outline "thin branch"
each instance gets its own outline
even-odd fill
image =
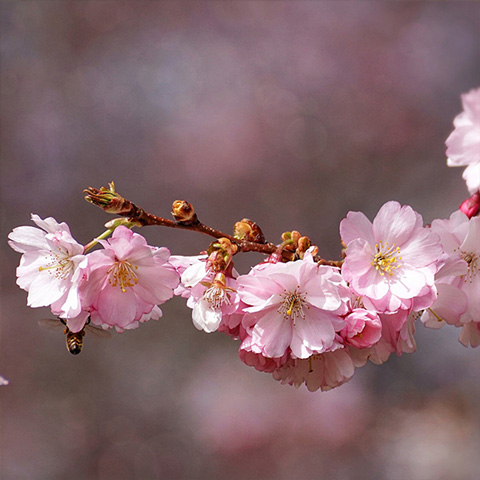
[[[115,191],[115,187],[112,181],[107,188],[103,187],[99,189],[92,187],[84,190],[86,200],[91,203],[101,208],[106,212],[111,214],[115,214],[128,219],[128,223],[133,226],[162,226],[173,228],[199,232],[218,239],[222,238],[226,238],[239,248],[236,252],[258,252],[266,254],[278,253],[286,260],[294,260],[295,253],[283,249],[272,243],[260,242],[255,242],[239,239],[208,226],[199,221],[191,206],[188,204],[191,210],[188,217],[181,217],[181,220],[170,220],[149,213],[123,197]],[[341,266],[342,261],[329,261],[317,256],[314,259],[321,265],[328,265],[337,267]],[[188,203],[180,200],[174,203],[174,212],[171,212],[175,215],[175,205],[180,204],[184,205]]]

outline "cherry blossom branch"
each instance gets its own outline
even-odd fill
[[[208,333],[223,332],[240,342],[239,357],[245,364],[272,375],[275,380],[297,386],[305,384],[309,391],[332,389],[348,381],[359,367],[370,361],[376,364],[385,363],[391,354],[411,353],[417,349],[414,337],[416,320],[435,330],[447,324],[462,328],[459,339],[464,346],[480,346],[480,159],[475,154],[480,146],[480,88],[463,96],[464,110],[454,121],[455,129],[447,140],[448,165],[467,166],[464,175],[471,196],[447,219],[435,219],[424,228],[422,216],[411,207],[391,200],[383,205],[372,222],[362,212],[349,212],[339,225],[343,261],[328,261],[318,257],[318,247],[296,230],[283,232],[279,245],[267,242],[259,226],[248,218],[236,222],[230,236],[199,221],[192,205],[180,199],[172,204],[173,221],[150,214],[116,192],[113,182],[107,187],[85,189],[86,200],[107,212],[119,215],[105,224],[106,230],[84,246],[74,239],[66,223],[32,214],[32,220],[38,227],[17,226],[9,235],[9,245],[23,256],[17,271],[17,284],[28,292],[28,306],[49,307],[65,326],[69,351],[78,355],[86,327],[91,324],[106,329],[114,327],[120,332],[136,328],[145,321],[158,319],[163,315],[160,306],[174,296],[186,298],[195,327]],[[157,225],[200,232],[214,238],[206,250],[197,256],[171,255],[168,248],[150,246],[144,237],[130,229],[150,225]],[[250,269],[249,274],[239,274],[234,268],[232,259],[235,254],[250,251],[260,252],[271,256]],[[103,248],[88,252],[100,242]],[[69,340],[76,339],[75,350]]]
[[[255,223],[245,219],[241,222],[237,222],[239,235],[228,235],[201,222],[194,211],[193,206],[184,200],[177,200],[173,203],[172,210],[173,220],[166,219],[147,212],[116,192],[114,182],[110,182],[108,188],[104,187],[98,188],[90,187],[84,190],[86,200],[102,209],[106,212],[128,218],[128,226],[162,226],[199,232],[217,239],[226,238],[234,245],[234,254],[241,252],[257,252],[271,255],[277,254],[287,261],[295,259],[295,249],[291,250],[287,247],[294,241],[290,238],[286,239],[280,246],[266,242],[260,228]],[[317,255],[313,258],[318,264],[340,267],[343,261],[332,261],[326,260]],[[111,221],[105,225],[110,228],[116,228],[115,221]],[[308,237],[302,237],[298,234],[297,240]]]

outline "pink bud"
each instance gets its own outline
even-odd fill
[[[480,211],[480,191],[478,191],[467,199],[460,205],[459,210],[466,214],[470,218],[478,215]]]
[[[353,310],[350,314],[345,317],[346,325],[340,333],[346,344],[351,345],[357,348],[367,348],[378,342],[381,336],[382,325],[377,313],[362,308],[358,308]]]

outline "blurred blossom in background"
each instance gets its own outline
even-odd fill
[[[370,219],[388,199],[411,205],[429,223],[436,218],[447,218],[468,195],[460,170],[446,168],[445,142],[461,109],[460,95],[480,85],[480,4],[475,2],[281,1],[181,2],[132,0],[67,2],[49,1],[1,2],[1,219],[2,239],[16,226],[29,224],[30,212],[68,222],[75,238],[84,244],[100,233],[109,217],[83,200],[82,189],[114,181],[120,193],[151,212],[166,217],[175,198],[191,201],[203,222],[226,232],[244,216],[257,221],[269,241],[278,242],[282,231],[295,229],[312,238],[325,258],[337,259],[340,251],[338,225],[349,210],[363,211]],[[190,311],[179,297],[162,305],[163,318],[102,342],[87,335],[83,353],[76,358],[66,352],[62,333],[42,329],[37,322],[50,311],[26,307],[26,293],[15,286],[15,270],[20,257],[2,242],[0,371],[11,383],[1,389],[1,479],[272,479],[311,478],[348,479],[478,479],[480,438],[480,349],[467,349],[458,343],[455,328],[429,331],[417,325],[418,352],[359,369],[351,382],[326,394],[283,386],[237,360],[238,344],[221,334],[208,335],[193,328]],[[195,233],[155,228],[142,231],[151,244],[169,247],[174,254],[193,255],[206,248],[211,240]],[[262,257],[246,254],[235,262],[242,274]]]

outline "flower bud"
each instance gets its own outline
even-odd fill
[[[237,245],[233,243],[227,238],[221,238],[212,243],[207,251],[209,255],[207,262],[207,270],[218,272],[222,272],[226,271],[230,264],[233,256],[237,253],[238,249]]]
[[[289,231],[282,233],[281,237],[283,242],[287,242],[291,245],[292,245],[296,248],[299,239],[301,238],[301,234],[297,231],[293,230],[294,231]]]
[[[235,223],[234,228],[234,237],[238,239],[262,244],[266,242],[262,231],[258,225],[254,222],[246,218],[245,218],[240,221]]]
[[[172,215],[177,223],[185,225],[190,225],[198,223],[197,216],[192,205],[188,202],[184,200],[176,200],[172,206]]]
[[[116,193],[113,180],[109,185],[109,188],[103,187],[99,189],[92,187],[84,190],[86,200],[91,203],[101,208],[108,213],[121,215],[130,212],[131,208],[131,203],[123,198],[120,194]]]
[[[468,218],[471,218],[478,215],[480,211],[480,191],[479,190],[461,204],[459,208],[462,212],[466,214]]]
[[[222,251],[230,257],[233,257],[238,251],[238,246],[230,241],[228,238],[220,238],[216,243],[218,243]]]
[[[306,252],[311,245],[311,242],[309,238],[305,236],[303,236],[298,240],[298,244],[297,251],[302,254]]]
[[[221,272],[225,271],[228,265],[228,256],[225,256],[221,250],[213,250],[210,254],[207,260],[206,267],[208,271]]]
[[[300,232],[293,230],[291,233],[291,237],[295,245],[298,245],[298,242],[301,237],[301,236]]]

